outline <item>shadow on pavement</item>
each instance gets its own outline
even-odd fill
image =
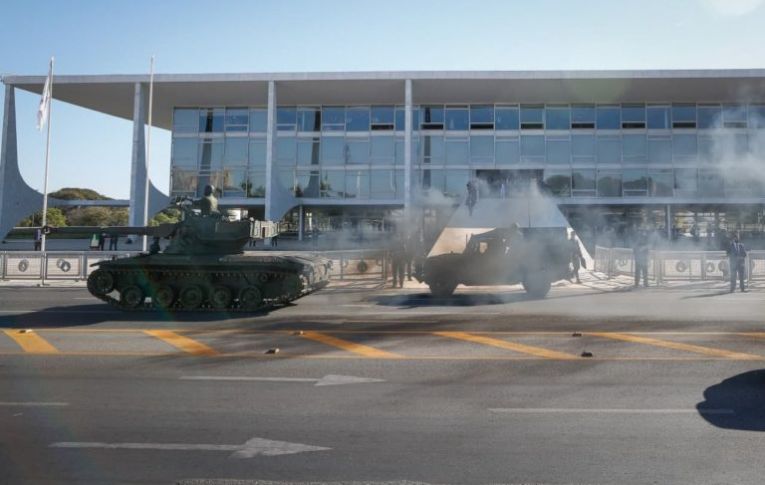
[[[697,409],[702,417],[711,424],[719,428],[752,431],[765,431],[765,370],[756,370],[739,374],[707,388],[704,392],[705,400],[697,405]]]
[[[282,307],[276,307],[263,309],[256,312],[221,312],[217,311],[201,312],[173,312],[148,310],[144,311],[122,311],[100,303],[93,304],[52,307],[32,312],[15,315],[8,315],[0,317],[0,327],[9,328],[52,328],[75,327],[99,324],[105,322],[124,322],[130,324],[137,322],[143,323],[148,322],[209,322],[232,321],[264,316]]]

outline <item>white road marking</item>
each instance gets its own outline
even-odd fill
[[[707,409],[685,408],[666,408],[662,409],[638,408],[564,408],[490,408],[489,412],[512,414],[618,414],[694,414],[717,415],[735,415],[735,410],[723,408],[718,409],[712,408]]]
[[[26,407],[60,407],[67,406],[70,404],[66,402],[0,402],[0,406]]]
[[[337,375],[327,375],[319,379],[315,378],[274,377],[231,376],[183,376],[179,378],[183,380],[223,381],[241,381],[264,382],[295,382],[304,383],[313,382],[315,386],[328,386],[365,383],[386,382],[382,379]]]
[[[303,452],[331,450],[331,448],[257,438],[253,438],[240,445],[198,444],[168,443],[114,443],[92,442],[57,442],[49,445],[53,448],[86,448],[109,449],[154,450],[173,451],[233,451],[229,458],[247,459],[260,455],[267,456],[273,456],[299,453]]]

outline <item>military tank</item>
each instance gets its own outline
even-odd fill
[[[267,226],[259,221],[244,220],[230,221],[218,211],[212,188],[207,186],[204,199],[194,202],[185,199],[177,204],[182,212],[182,220],[176,224],[163,224],[157,227],[104,229],[106,233],[146,235],[154,237],[150,251],[136,256],[103,261],[93,264],[98,268],[88,276],[87,287],[92,295],[122,310],[213,311],[252,311],[289,302],[328,285],[331,261],[321,256],[286,253],[243,254],[242,248],[253,238],[263,237]],[[159,243],[161,238],[169,239],[169,243],[162,252]]]

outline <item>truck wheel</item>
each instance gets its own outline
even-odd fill
[[[432,295],[439,297],[450,297],[456,289],[457,283],[446,281],[444,282],[437,282],[429,283],[429,287]]]
[[[528,295],[534,298],[544,298],[548,293],[551,287],[551,283],[545,275],[528,275],[522,283],[523,286]]]

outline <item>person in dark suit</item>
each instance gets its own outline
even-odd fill
[[[730,274],[730,292],[735,292],[737,273],[740,284],[740,292],[746,292],[745,284],[746,258],[747,254],[744,246],[740,241],[740,237],[738,232],[734,232],[733,236],[727,251],[729,260]]]

